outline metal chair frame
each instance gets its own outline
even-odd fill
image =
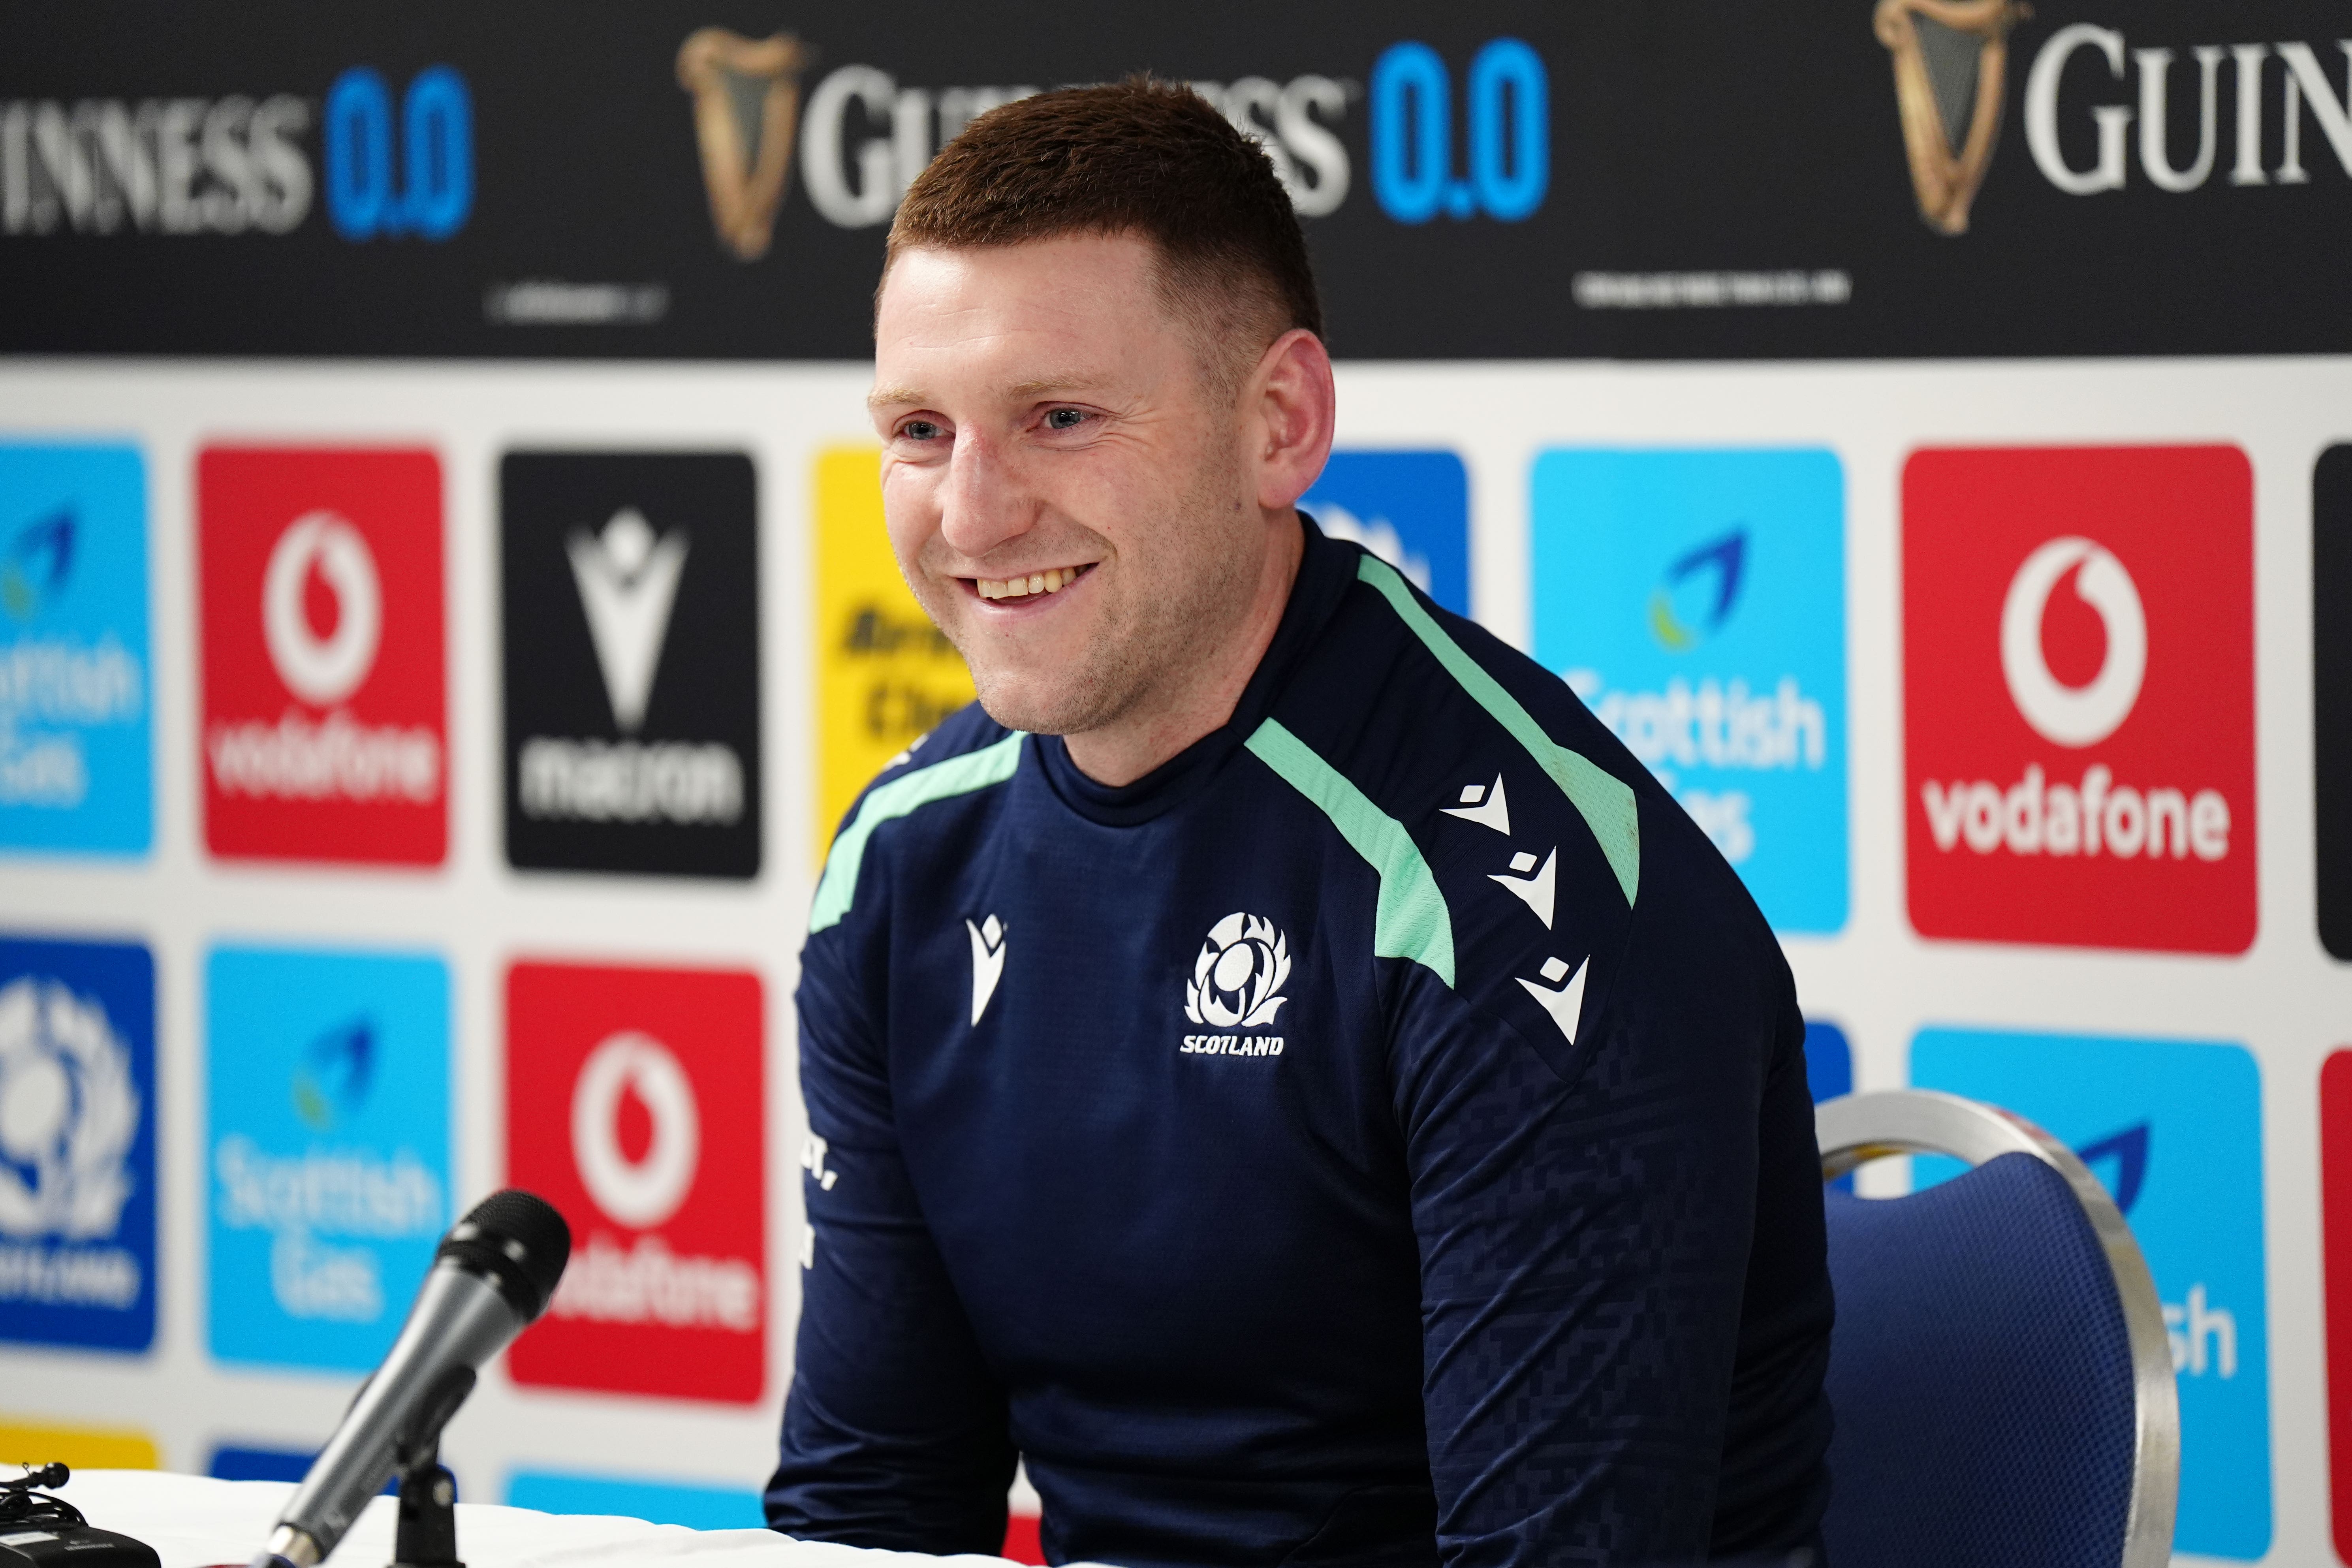
[[[2040,1160],[2063,1176],[2102,1245],[2121,1301],[2133,1365],[2136,1414],[2135,1463],[2120,1568],[2165,1568],[2170,1558],[2177,1505],[2180,1447],[2178,1389],[2162,1306],[2150,1271],[2122,1215],[2105,1188],[2072,1150],[2032,1122],[1999,1108],[1944,1092],[1907,1089],[1849,1095],[1824,1101],[1816,1107],[1816,1130],[1824,1182],[1835,1179],[1873,1160],[1924,1152],[1955,1157],[1974,1167],[2000,1155],[2020,1152]]]

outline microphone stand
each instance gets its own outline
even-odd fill
[[[457,1553],[454,1479],[449,1469],[437,1461],[437,1439],[428,1445],[403,1471],[398,1497],[397,1526],[393,1568],[466,1568]]]
[[[455,1479],[451,1471],[437,1460],[439,1434],[474,1387],[477,1376],[470,1367],[454,1368],[421,1405],[417,1420],[396,1445],[400,1478],[395,1542],[392,1568],[466,1568],[457,1555]]]

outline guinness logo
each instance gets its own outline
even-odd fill
[[[1920,214],[1928,226],[1948,236],[1966,232],[1971,203],[1987,172],[2001,119],[2005,85],[2006,36],[2011,26],[2032,13],[2016,0],[1879,0],[1874,17],[1874,33],[1892,54],[1899,113]]]
[[[793,36],[780,33],[756,41],[718,26],[695,31],[679,48],[677,69],[680,86],[694,96],[694,112],[706,185],[718,238],[739,258],[749,261],[765,255],[788,179],[799,98],[798,74],[808,58]]]

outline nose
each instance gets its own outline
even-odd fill
[[[944,541],[961,555],[975,561],[1029,530],[1035,518],[1034,498],[1028,495],[1010,455],[986,436],[965,429],[958,433],[941,497],[940,533]]]

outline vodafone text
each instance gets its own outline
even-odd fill
[[[2004,790],[1990,781],[1924,782],[1921,795],[1937,851],[1950,854],[1962,842],[1980,856],[2006,848],[2011,854],[2128,858],[2224,859],[2229,852],[2231,810],[2224,795],[2210,788],[2190,795],[2177,786],[2140,788],[2115,783],[2113,772],[2103,763],[2088,766],[2076,784],[2047,784],[2040,764],[2028,764],[2021,780]]]
[[[677,1328],[709,1328],[749,1335],[761,1330],[761,1282],[757,1269],[747,1259],[675,1255],[658,1236],[638,1236],[627,1246],[599,1231],[570,1263],[550,1309],[557,1318],[625,1324],[656,1323]]]

